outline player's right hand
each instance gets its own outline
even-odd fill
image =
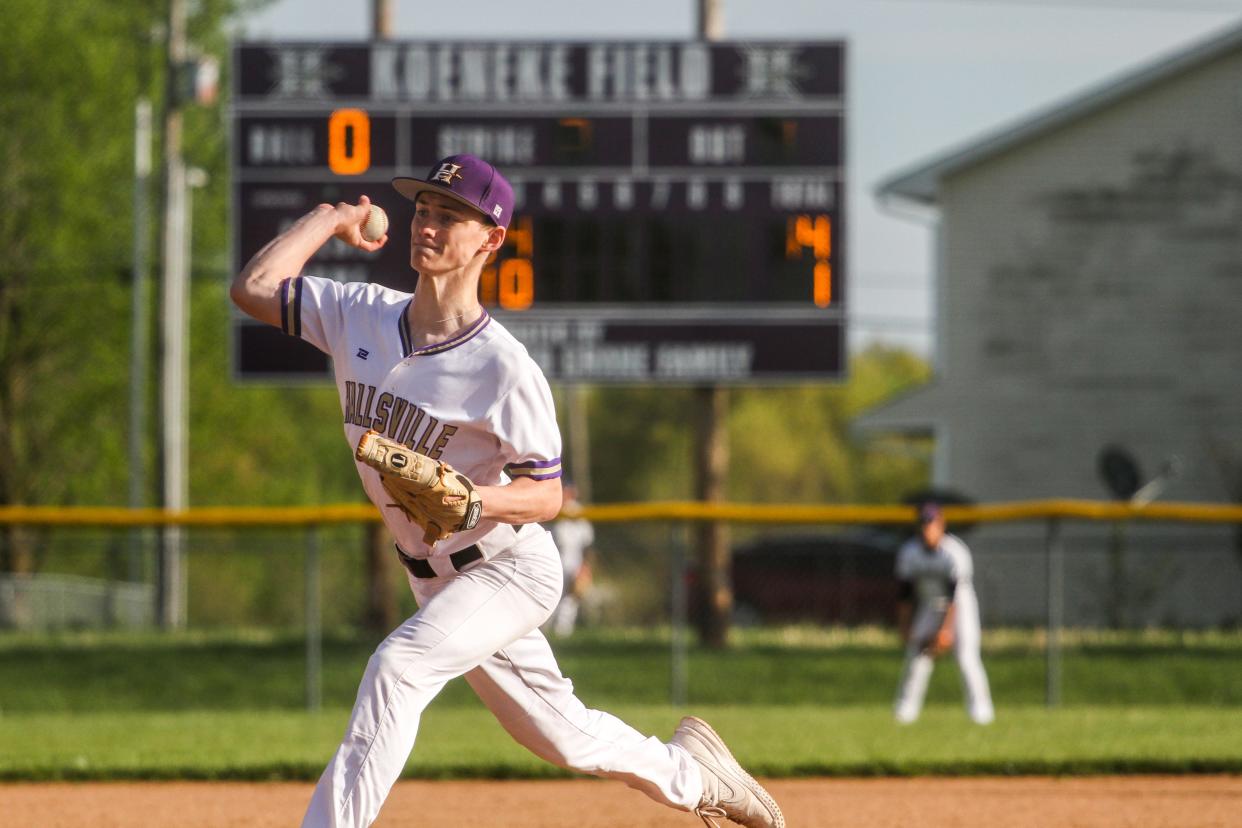
[[[937,657],[949,651],[953,645],[953,632],[949,629],[945,628],[938,631],[926,641],[924,648],[925,652],[933,657]]]
[[[370,216],[370,200],[366,195],[362,195],[357,205],[340,202],[333,208],[336,214],[337,224],[334,236],[352,247],[372,253],[384,246],[388,238],[387,233],[377,241],[368,241],[362,237],[362,228]]]

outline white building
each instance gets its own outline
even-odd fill
[[[920,431],[935,436],[934,482],[987,502],[1053,497],[1108,498],[1097,461],[1104,446],[1122,446],[1150,478],[1170,457],[1180,457],[1182,471],[1161,493],[1162,500],[1242,502],[1242,29],[1237,29],[901,174],[880,186],[880,197],[930,207],[937,216],[935,381],[921,390],[867,414],[861,425],[870,430]],[[1212,624],[1242,621],[1242,541],[1233,528],[1135,524],[1125,532],[1123,557],[1111,553],[1111,526],[1067,526],[1067,612],[1071,623]],[[985,527],[969,537],[979,559],[985,617],[995,622],[1041,620],[1043,612],[1042,526]]]

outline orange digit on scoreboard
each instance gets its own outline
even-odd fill
[[[333,112],[329,120],[328,139],[328,163],[332,172],[338,175],[360,175],[370,168],[370,117],[363,109],[341,109]]]
[[[498,276],[499,305],[506,310],[525,310],[532,305],[534,298],[534,273],[531,261],[525,258],[514,258],[503,261],[500,265]]]
[[[832,269],[830,264],[824,261],[819,261],[814,265],[813,276],[813,300],[815,305],[822,308],[830,306],[832,299]]]

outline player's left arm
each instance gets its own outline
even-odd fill
[[[557,517],[563,505],[560,455],[562,446],[551,392],[543,373],[527,354],[510,351],[506,370],[513,381],[486,416],[498,441],[510,482],[496,486],[476,486],[483,505],[482,518],[512,525],[520,525],[549,521]]]
[[[475,486],[482,501],[482,518],[506,524],[520,525],[551,520],[558,515],[562,504],[562,490],[560,477],[538,481],[529,477],[518,477],[506,485],[494,486]]]

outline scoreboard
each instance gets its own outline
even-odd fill
[[[526,345],[553,382],[739,384],[840,378],[845,363],[844,193],[844,45],[839,42],[382,42],[342,43],[241,43],[233,54],[233,265],[239,270],[264,244],[320,202],[355,201],[363,193],[385,208],[391,219],[389,243],[371,255],[332,240],[308,264],[305,273],[413,291],[418,276],[409,266],[409,223],[414,208],[388,182],[397,175],[423,176],[436,160],[452,153],[471,152],[493,162],[515,187],[516,211],[503,249],[487,263],[480,286],[480,301]],[[314,348],[239,315],[234,321],[233,374],[242,379],[329,377],[328,359]]]

